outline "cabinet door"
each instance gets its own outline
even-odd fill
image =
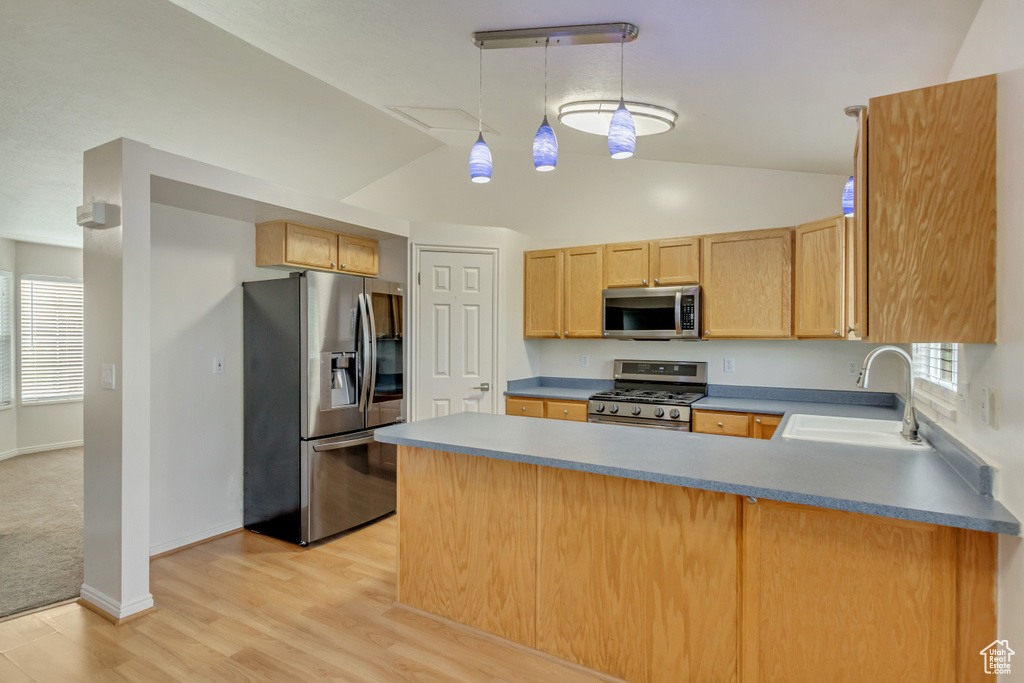
[[[702,238],[703,259],[701,285],[704,299],[704,338],[785,338],[791,336],[791,287],[793,229],[789,228],[776,229],[706,236]]]
[[[643,287],[649,284],[649,242],[628,242],[626,243],[610,244],[605,246],[605,266],[606,270],[605,287],[609,288],[628,287]]]
[[[744,437],[750,437],[750,416],[746,413],[740,413],[698,410],[692,411],[692,432]]]
[[[602,338],[602,302],[604,247],[599,246],[571,248],[565,250],[564,299],[564,333],[566,337],[577,338]]]
[[[545,418],[586,422],[587,420],[587,402],[573,401],[563,401],[545,400]]]
[[[868,109],[860,109],[858,117],[858,131],[854,159],[854,217],[847,219],[847,280],[849,293],[847,299],[848,303],[846,333],[851,340],[865,339],[869,332],[867,310],[868,299],[867,270],[868,257],[867,248],[869,178],[867,173],[868,147]]]
[[[994,343],[996,331],[996,75],[992,75],[871,99],[869,136],[868,289],[869,341],[893,343],[930,342]]]
[[[843,247],[845,232],[845,220],[841,215],[798,226],[795,230],[794,307],[794,335],[798,337],[842,339],[842,331],[844,307],[844,270]]]
[[[290,264],[302,265],[323,269],[334,269],[337,258],[337,233],[307,226],[292,223],[288,223],[286,227],[285,260]]]
[[[560,250],[544,250],[524,253],[524,338],[561,338],[563,330],[563,264],[564,252]]]
[[[378,244],[376,240],[341,234],[338,237],[338,270],[349,273],[374,276],[378,275]]]
[[[956,529],[763,500],[743,505],[742,600],[742,669],[744,681],[828,681],[838,683],[886,681],[953,683],[956,676]],[[982,670],[981,657],[974,653],[972,665]]]
[[[700,276],[700,237],[695,237],[655,241],[650,243],[650,275],[654,286],[667,286],[691,284],[699,283]]]
[[[759,439],[771,439],[780,423],[782,416],[777,415],[757,414],[751,415],[751,437]]]
[[[513,397],[508,397],[506,401],[506,415],[517,415],[542,418],[544,417],[544,401],[540,399]]]

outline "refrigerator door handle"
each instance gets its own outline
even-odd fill
[[[367,404],[372,403],[376,391],[377,373],[377,339],[376,335],[374,314],[372,306],[372,300],[370,295],[364,295],[364,299],[369,323],[369,334],[371,355],[370,368],[370,380],[369,389],[367,393]],[[372,406],[368,405],[367,410]]]
[[[321,452],[340,449],[360,445],[371,443],[375,440],[373,436],[370,436],[361,438],[337,441],[324,444],[315,445],[312,447],[314,451]]]
[[[365,413],[367,409],[367,404],[370,385],[370,368],[373,361],[371,345],[372,338],[368,320],[366,299],[364,294],[360,293],[357,300],[361,326],[362,338],[363,371],[360,378],[361,382],[358,407],[359,411]]]

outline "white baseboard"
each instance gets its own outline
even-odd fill
[[[242,528],[242,521],[240,518],[230,522],[219,525],[202,531],[196,532],[165,542],[156,544],[151,546],[150,551],[151,556],[160,554],[222,534]]]
[[[20,455],[70,448],[79,447],[83,446],[84,440],[76,440],[64,442],[47,444],[10,450],[0,454],[0,461],[8,459]]]
[[[119,620],[151,608],[154,606],[153,596],[148,593],[127,603],[122,604],[103,593],[83,583],[80,597]]]

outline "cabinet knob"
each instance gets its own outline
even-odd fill
[[[563,413],[567,415],[569,410],[565,409],[564,408]]]
[[[723,427],[724,426],[722,422],[719,422],[717,423],[719,427]]]
[[[841,332],[837,329],[832,333],[836,336],[838,336],[840,333]]]
[[[526,407],[524,406],[522,406],[521,409],[524,413],[526,409]]]
[[[710,333],[710,331],[706,329],[704,332],[705,335],[709,335]]]
[[[647,284],[647,280],[646,279],[642,279],[642,284],[646,285]]]
[[[659,279],[657,278],[655,278],[653,282],[655,283],[653,284],[657,284],[659,283]]]
[[[337,263],[336,262],[332,262],[331,265],[333,267],[337,267]]]
[[[346,264],[341,264],[340,268],[344,269],[346,268]]]
[[[760,418],[756,418],[755,421],[758,424],[762,423]]]

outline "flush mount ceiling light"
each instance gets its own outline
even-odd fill
[[[601,135],[607,135],[612,118],[619,105],[619,100],[588,100],[567,103],[559,108],[558,122],[583,132]],[[626,101],[623,103],[633,117],[636,137],[659,134],[672,130],[677,119],[677,113],[666,108],[639,102]]]

